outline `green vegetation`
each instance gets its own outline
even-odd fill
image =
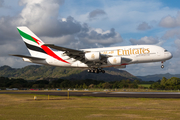
[[[87,97],[70,97],[69,100],[64,97],[54,96],[50,96],[51,100],[47,100],[48,97],[44,95],[37,95],[37,100],[33,100],[34,95],[14,95],[0,94],[0,107],[1,105],[0,114],[0,119],[3,120],[56,120],[60,119],[65,120],[85,120],[83,119],[90,120],[110,120],[108,119],[117,120],[145,120],[143,119],[150,120],[178,120],[180,116],[179,112],[180,110],[180,99],[165,99],[143,98],[109,98]]]
[[[150,84],[138,84],[138,87],[141,88],[148,88],[152,85]]]
[[[7,88],[17,88],[21,89],[30,88],[37,88],[35,89],[44,88],[59,88],[63,89],[72,88],[80,89],[95,88],[100,88],[107,89],[111,88],[115,89],[122,88],[138,88],[138,81],[136,80],[133,82],[129,80],[124,80],[111,82],[107,82],[94,80],[86,79],[88,80],[75,80],[77,81],[61,79],[55,80],[50,82],[46,80],[32,81],[27,81],[23,79],[11,79],[4,77],[0,77],[0,88],[4,89]]]
[[[163,79],[158,81],[159,82],[141,82],[138,80],[130,81],[132,80],[124,80],[109,82],[93,80],[89,79],[83,80],[73,80],[59,79],[51,81],[44,80],[32,81],[28,81],[20,78],[18,79],[11,78],[11,79],[4,77],[0,77],[0,89],[11,88],[27,89],[25,88],[43,89],[57,88],[64,89],[70,88],[83,89],[96,89],[94,88],[103,89],[118,89],[125,88],[132,89],[130,88],[137,89],[137,88],[144,89],[148,89],[165,90],[179,90],[180,88],[180,78],[173,77],[169,79],[166,79],[164,76]]]
[[[173,77],[169,79],[168,79],[164,77],[163,76],[162,80],[154,83],[150,86],[151,89],[155,89],[168,90],[179,90],[180,88],[180,78],[174,77]]]

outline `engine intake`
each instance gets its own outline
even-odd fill
[[[90,61],[99,61],[101,59],[100,52],[89,52],[91,53],[86,53],[85,56],[85,60]]]

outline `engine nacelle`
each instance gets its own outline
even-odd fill
[[[122,61],[121,62],[121,57],[111,57],[107,58],[107,64],[110,65],[121,65]]]
[[[91,53],[86,53],[85,56],[85,60],[90,61],[99,61],[101,59],[100,52],[89,52]]]

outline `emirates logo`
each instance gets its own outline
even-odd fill
[[[117,63],[117,61],[115,57],[113,60],[113,63]]]
[[[38,45],[42,46],[43,44],[41,41],[37,40],[36,43],[37,41]]]
[[[92,53],[91,58],[94,59],[95,57],[94,53],[93,55]]]

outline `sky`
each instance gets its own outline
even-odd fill
[[[179,74],[180,68],[180,16],[180,0],[47,0],[0,0],[0,66],[7,65],[14,68],[21,68],[33,64],[24,62],[21,58],[17,58],[9,55],[10,54],[21,54],[28,55],[29,53],[16,28],[18,26],[26,26],[31,29],[34,33],[46,43],[75,49],[105,47],[133,45],[158,45],[168,50],[173,54],[173,58],[164,63],[165,68],[161,69],[161,62],[153,63],[148,63],[128,65],[125,70],[136,76],[142,76],[156,74],[163,74],[168,73],[175,74]]]

